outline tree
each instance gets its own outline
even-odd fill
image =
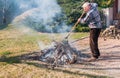
[[[5,25],[9,24],[14,18],[16,16],[17,12],[19,9],[17,3],[17,1],[15,0],[0,0],[0,16],[3,18],[0,18],[0,24]]]
[[[115,0],[95,0],[95,2],[97,2],[100,7],[105,8],[113,6],[113,4]]]

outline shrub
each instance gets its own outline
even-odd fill
[[[75,29],[76,32],[89,32],[89,27],[85,26],[77,26]]]

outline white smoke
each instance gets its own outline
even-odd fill
[[[28,0],[24,1],[22,0],[20,1],[19,2],[19,8],[24,11],[24,12],[19,15],[13,20],[13,24],[21,25],[24,26],[28,26],[33,28],[36,27],[36,28],[39,27],[38,31],[39,30],[43,30],[42,29],[44,30],[45,29],[52,33],[53,31],[54,26],[57,26],[57,32],[61,33],[63,32],[67,32],[65,31],[69,30],[69,28],[65,23],[64,21],[61,22],[60,20],[58,24],[58,20],[56,23],[56,19],[62,18],[61,17],[62,13],[61,8],[57,3],[57,1],[55,0],[29,0],[29,3]]]
[[[56,15],[61,13],[61,9],[59,5],[57,4],[56,0],[51,0],[53,1],[49,0],[36,0],[39,2],[37,2],[39,6],[40,11],[39,18],[42,19],[43,19],[43,24],[46,25],[46,23],[50,22],[48,21],[52,22],[55,21],[53,19]]]

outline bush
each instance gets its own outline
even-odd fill
[[[75,30],[77,32],[89,32],[89,27],[85,26],[77,26]]]

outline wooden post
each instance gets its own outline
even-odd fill
[[[115,0],[113,7],[113,19],[115,20],[119,18],[117,18],[118,10],[118,0]]]

